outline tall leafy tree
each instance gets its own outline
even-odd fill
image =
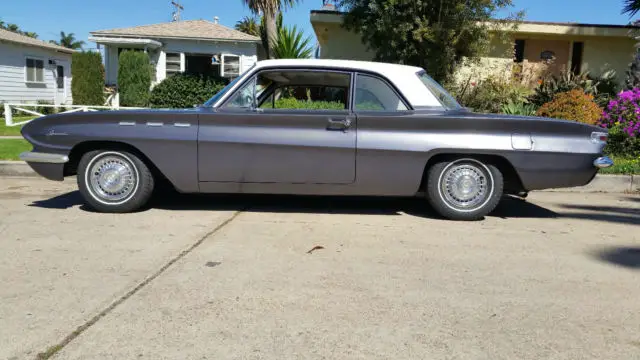
[[[441,82],[449,80],[456,68],[465,58],[476,58],[489,48],[489,31],[492,26],[499,26],[493,21],[498,11],[512,6],[512,0],[343,0],[338,4],[348,12],[344,18],[344,27],[360,34],[364,44],[375,53],[375,60],[408,64],[425,68],[432,77]],[[522,17],[521,12],[514,17]]]
[[[241,20],[235,23],[235,29],[244,33],[255,36],[260,36],[260,25],[255,17],[246,16]]]
[[[624,4],[623,11],[624,14],[628,14],[630,16],[635,16],[640,10],[640,0],[625,0]]]
[[[292,27],[284,27],[280,29],[278,39],[274,48],[273,49],[273,56],[277,59],[297,59],[310,58],[313,53],[313,49],[310,45],[311,39],[308,37],[304,37],[304,33],[302,30],[298,30],[297,25]]]
[[[242,0],[254,14],[264,16],[267,44],[266,48],[268,56],[272,56],[272,50],[275,46],[277,41],[278,33],[276,26],[276,19],[278,14],[285,9],[293,6],[301,0]]]

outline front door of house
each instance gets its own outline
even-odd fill
[[[65,62],[58,61],[56,65],[55,72],[54,71],[55,79],[55,85],[56,89],[55,98],[55,105],[66,104],[67,90],[68,92],[66,78],[67,67]]]

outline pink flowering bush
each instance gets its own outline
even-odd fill
[[[606,151],[611,154],[634,158],[640,156],[640,88],[633,88],[635,89],[622,92],[618,95],[616,99],[610,101],[603,113],[602,117],[598,123],[601,127],[609,129],[609,138]]]
[[[633,137],[640,136],[640,88],[634,88],[636,89],[621,92],[616,99],[610,101],[606,109],[604,110],[602,118],[599,123],[601,127],[611,129],[619,125],[628,136]]]

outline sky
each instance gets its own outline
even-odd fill
[[[98,30],[166,22],[171,20],[172,7],[169,0],[59,0],[55,2],[48,0],[0,0],[1,8],[0,19],[6,23],[15,23],[25,31],[32,31],[38,33],[41,40],[58,40],[60,31],[75,33],[77,39],[86,41],[88,48],[96,48],[95,43],[88,42],[89,32]],[[623,0],[514,0],[515,6],[512,10],[526,10],[525,19],[534,21],[573,22],[605,24],[625,24],[629,22],[629,17],[621,14]],[[198,19],[213,20],[214,16],[219,16],[221,24],[231,27],[244,16],[250,15],[250,11],[244,6],[242,0],[180,0],[185,9],[182,15],[183,20]],[[315,36],[309,20],[309,11],[322,8],[322,0],[302,0],[296,7],[284,13],[284,22],[289,25],[296,25],[315,41]]]

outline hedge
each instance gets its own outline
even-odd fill
[[[104,105],[104,69],[100,53],[96,52],[77,52],[72,55],[72,71],[71,69],[72,81],[71,85],[73,96],[73,103],[77,105]]]
[[[152,69],[150,63],[148,55],[140,51],[124,50],[119,57],[118,80],[118,87],[120,95],[120,104],[123,106],[144,107],[148,106],[149,102]]]
[[[221,78],[182,74],[176,74],[167,78],[159,84],[155,86],[151,92],[150,101],[151,106],[157,108],[189,108],[203,103],[222,89],[228,83],[227,79]]]
[[[296,109],[319,110],[345,110],[345,105],[339,102],[319,101],[310,101],[300,100],[293,98],[281,98],[275,101],[275,109]],[[265,108],[272,108],[273,104],[270,102],[266,102],[260,107]]]

